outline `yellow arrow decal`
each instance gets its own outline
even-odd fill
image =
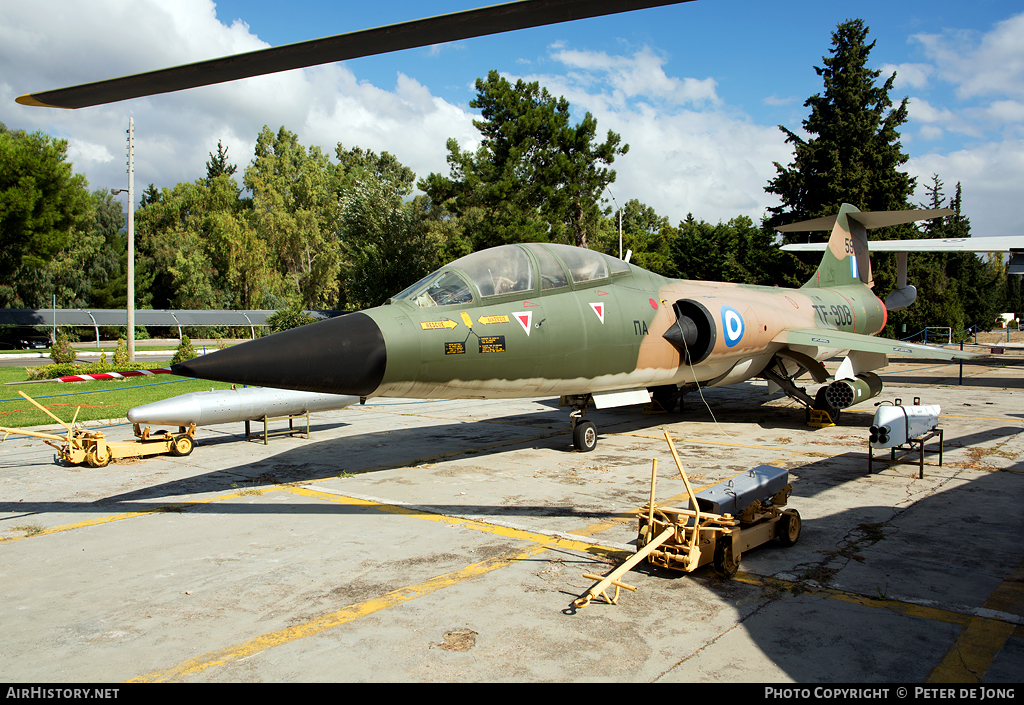
[[[457,327],[458,323],[449,319],[447,319],[440,321],[429,321],[420,323],[422,330],[437,329],[449,329]]]
[[[509,323],[510,321],[508,315],[496,315],[486,316],[482,315],[478,318],[478,322],[485,325],[500,323]]]

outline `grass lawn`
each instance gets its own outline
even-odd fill
[[[133,377],[120,380],[68,383],[50,382],[3,386],[0,390],[0,427],[22,427],[55,424],[50,418],[19,396],[18,391],[24,392],[67,423],[74,416],[76,407],[80,407],[78,421],[93,420],[116,421],[125,419],[128,409],[155,401],[191,392],[213,389],[229,389],[231,384],[214,382],[170,375],[159,375],[152,377]],[[23,367],[0,367],[0,384],[28,380]]]

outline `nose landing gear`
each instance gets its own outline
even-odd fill
[[[595,450],[597,443],[597,434],[596,425],[592,422],[584,419],[587,408],[593,401],[593,395],[581,395],[563,396],[560,400],[560,406],[572,406],[573,410],[569,413],[572,424],[574,448],[579,452],[589,452]]]

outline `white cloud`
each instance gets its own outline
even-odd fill
[[[674,78],[663,74],[664,59],[645,49],[626,57],[594,52],[558,51],[552,57],[584,72],[572,71],[566,75],[534,75],[523,78],[541,83],[554,95],[566,96],[576,111],[589,111],[598,119],[599,137],[609,129],[619,133],[630,146],[628,154],[618,159],[613,166],[618,178],[612,188],[620,205],[635,197],[676,223],[688,214],[713,222],[727,220],[743,213],[758,221],[768,206],[777,205],[777,199],[763,191],[767,182],[775,173],[773,162],[789,163],[792,153],[778,128],[755,125],[747,115],[725,106],[716,94],[713,79]]]
[[[469,110],[435,95],[430,86],[396,73],[393,86],[372,85],[342,63],[76,111],[46,110],[13,104],[18,94],[266,47],[243,22],[222,23],[211,0],[91,0],[48,0],[40,10],[39,3],[0,3],[0,120],[13,128],[38,129],[66,139],[77,170],[85,172],[94,188],[124,187],[125,131],[129,116],[135,117],[137,140],[137,183],[165,186],[202,177],[208,155],[222,139],[232,161],[244,170],[261,126],[288,127],[307,145],[318,144],[331,155],[336,143],[390,152],[422,176],[432,171],[447,172],[445,141],[452,136],[466,149],[475,149],[479,139]],[[554,94],[566,96],[576,112],[592,111],[602,132],[614,129],[632,149],[614,165],[619,177],[613,189],[619,203],[636,197],[676,223],[689,213],[712,222],[745,213],[756,220],[777,200],[763,189],[775,173],[773,162],[788,164],[793,154],[777,127],[760,125],[749,115],[723,101],[713,76],[682,77],[666,74],[667,57],[656,48],[645,47],[620,54],[581,50],[564,41],[550,45],[548,57],[532,57],[529,80],[538,80]],[[1012,226],[1009,205],[1019,201],[1024,180],[1024,51],[1012,37],[1024,29],[1024,14],[997,24],[989,34],[917,35],[931,64],[905,63],[889,65],[903,85],[919,88],[910,105],[914,144],[937,152],[911,158],[910,171],[926,179],[935,171],[947,184],[964,183],[965,207],[977,234],[1002,232]],[[961,95],[983,96],[987,102],[953,106],[933,92],[940,82],[953,82]],[[951,135],[967,136],[974,143],[951,149],[945,145]],[[776,106],[797,100],[772,96],[762,102]],[[463,46],[451,43],[435,48],[442,56]]]
[[[628,57],[612,55],[602,52],[562,49],[553,53],[551,58],[576,71],[571,72],[579,84],[595,87],[600,86],[605,99],[609,104],[624,105],[627,99],[644,96],[675,104],[716,105],[722,103],[716,92],[717,82],[713,79],[677,78],[666,75],[663,68],[665,58],[658,55],[647,46]]]
[[[796,103],[800,100],[798,97],[794,96],[783,98],[778,97],[774,94],[761,100],[763,104],[775,107],[790,105]]]
[[[927,101],[913,96],[909,102],[909,114],[912,120],[925,123],[925,127],[930,129],[922,131],[934,138],[936,134],[935,129],[941,129],[979,138],[983,133],[976,118],[972,119],[963,110],[953,110],[944,107],[940,108],[933,106]]]
[[[962,99],[990,95],[999,95],[1024,97],[1024,42],[1020,41],[1024,33],[1024,13],[997,23],[991,31],[979,37],[977,33],[950,30],[942,34],[919,34],[911,37],[923,45],[926,54],[935,64],[940,78],[957,85],[957,95]]]
[[[105,164],[114,160],[114,155],[103,145],[89,143],[87,140],[77,140],[73,143],[69,143],[68,150],[68,158],[73,163],[79,165],[80,170],[83,165],[88,169],[90,165]]]
[[[932,174],[938,174],[944,183],[947,197],[953,196],[956,182],[963,184],[963,212],[970,218],[972,234],[976,236],[1018,235],[1020,228],[1014,206],[1022,200],[1020,184],[1024,183],[1024,138],[981,144],[947,154],[929,154],[909,160],[908,171],[918,179],[917,202],[926,202],[924,185],[930,182]]]
[[[30,3],[3,3],[0,12],[0,120],[12,128],[37,129],[68,139],[76,170],[86,173],[93,188],[123,187],[125,180],[123,161],[128,116],[135,117],[138,184],[166,186],[204,176],[207,157],[221,139],[229,149],[229,158],[243,170],[251,158],[256,136],[265,123],[275,131],[283,125],[297,134],[304,145],[318,144],[331,155],[337,142],[392,153],[420,175],[445,168],[445,140],[452,135],[465,142],[476,138],[471,114],[436,97],[415,81],[399,74],[391,91],[362,82],[343,64],[327,65],[121,103],[71,111],[34,108],[14,104],[15,95],[267,47],[242,21],[226,25],[216,19],[214,3],[209,0],[178,0],[170,4],[153,0],[95,0],[87,4],[71,0],[52,0],[42,10]]]
[[[930,76],[934,73],[935,68],[929,64],[913,63],[905,63],[901,64],[884,64],[881,68],[881,79],[888,79],[895,71],[896,75],[893,87],[897,90],[903,90],[908,88],[921,89],[928,85]]]

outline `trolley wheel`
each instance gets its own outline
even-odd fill
[[[191,436],[185,434],[175,438],[171,446],[171,453],[176,456],[181,457],[190,455],[194,448],[194,442]]]
[[[584,421],[577,424],[573,430],[573,443],[576,450],[582,452],[588,452],[594,450],[597,444],[597,436],[596,425],[590,421]]]
[[[801,519],[799,513],[794,509],[787,509],[782,512],[782,515],[778,523],[778,530],[777,534],[779,541],[782,546],[789,547],[793,546],[799,538],[801,531]]]
[[[98,453],[98,446],[94,446],[87,451],[86,456],[86,463],[92,467],[98,468],[107,466],[111,459],[111,454],[109,448],[103,456]]]
[[[713,568],[723,578],[730,579],[736,575],[739,563],[734,558],[732,537],[727,535],[721,535],[716,538],[716,542],[713,560]]]

